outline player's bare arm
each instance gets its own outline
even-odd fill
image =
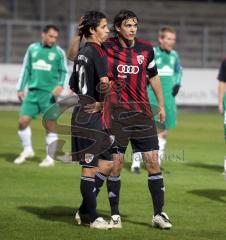
[[[77,31],[77,35],[74,36],[71,41],[70,44],[67,54],[67,58],[72,61],[73,61],[79,50],[81,40],[82,40],[83,35],[82,31],[83,25],[83,21],[84,17],[82,16],[80,19],[80,20]]]
[[[159,111],[158,116],[160,123],[163,123],[165,121],[165,117],[164,102],[163,97],[162,88],[159,76],[157,75],[153,77],[149,80],[154,92],[159,104]]]
[[[68,50],[67,53],[67,58],[72,61],[73,61],[77,54],[78,53],[80,44],[82,37],[78,35],[79,36],[75,36],[73,37]]]

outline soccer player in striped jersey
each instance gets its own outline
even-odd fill
[[[22,69],[17,88],[18,97],[22,104],[20,109],[19,124],[19,129],[18,134],[23,146],[23,150],[19,157],[15,159],[14,164],[21,164],[29,158],[33,157],[34,155],[31,138],[32,133],[29,125],[32,119],[36,118],[40,113],[43,114],[55,103],[55,98],[58,97],[63,89],[64,82],[67,77],[67,63],[65,53],[63,49],[55,44],[59,34],[59,29],[54,25],[48,25],[44,27],[41,36],[41,42],[37,42],[30,45],[27,50],[24,60]],[[57,134],[52,132],[46,132],[46,148],[47,152],[46,157],[39,165],[41,167],[48,167],[54,165],[54,159],[48,155],[48,145],[54,142],[58,139]],[[25,97],[25,87],[28,86],[28,91]]]
[[[110,94],[108,99],[110,99],[110,109],[104,109],[104,114],[110,113],[111,117],[110,125],[112,134],[115,138],[115,143],[113,148],[114,152],[113,156],[114,162],[113,168],[109,176],[103,175],[100,170],[96,175],[96,187],[98,192],[106,179],[111,209],[111,221],[110,223],[113,228],[122,228],[119,209],[120,175],[123,163],[124,153],[130,139],[134,152],[142,152],[144,156],[144,160],[148,173],[148,186],[152,199],[154,210],[154,215],[152,221],[152,226],[164,229],[168,229],[172,227],[168,217],[163,211],[164,199],[164,187],[163,178],[158,161],[158,139],[154,119],[148,99],[146,88],[150,82],[153,88],[159,103],[159,110],[158,114],[160,123],[165,121],[164,104],[161,85],[154,59],[154,53],[151,43],[136,38],[138,22],[138,18],[132,11],[126,10],[122,10],[114,17],[113,30],[116,36],[107,40],[103,45],[108,57],[108,64],[111,73]],[[69,52],[70,57],[76,52],[77,46],[75,46],[75,52]]]
[[[177,52],[173,48],[176,42],[176,32],[174,28],[170,26],[164,26],[159,30],[159,34],[158,38],[159,42],[159,46],[154,47],[155,56],[155,60],[160,78],[163,90],[164,101],[164,105],[166,114],[166,119],[164,122],[164,129],[160,130],[158,135],[159,145],[159,162],[161,165],[161,160],[164,159],[164,154],[165,146],[167,142],[168,131],[176,127],[176,119],[177,111],[175,99],[181,85],[182,73],[182,69],[179,57]],[[153,89],[149,85],[147,89],[150,103],[155,109],[157,105],[158,107],[158,102],[155,96]],[[140,163],[141,153],[138,152],[133,155],[133,163],[131,167],[132,171],[140,169]]]

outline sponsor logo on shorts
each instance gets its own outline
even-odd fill
[[[93,161],[94,157],[94,155],[92,154],[86,153],[85,156],[85,162],[87,163],[91,163]]]

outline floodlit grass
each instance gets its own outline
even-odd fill
[[[226,182],[223,175],[223,158],[225,154],[225,144],[223,138],[223,119],[215,113],[179,113],[178,127],[170,132],[167,147],[167,160],[163,163],[166,191],[166,199],[165,210],[172,220],[173,228],[169,231],[163,231],[150,227],[152,212],[152,205],[147,186],[147,174],[143,168],[140,175],[130,174],[130,159],[131,153],[129,147],[126,156],[126,160],[122,174],[122,183],[120,207],[122,216],[123,226],[122,230],[100,231],[90,229],[84,226],[76,226],[73,221],[74,210],[79,206],[81,199],[79,190],[80,168],[77,164],[64,164],[58,161],[54,168],[43,169],[38,167],[38,164],[45,155],[44,130],[40,120],[33,121],[32,125],[34,146],[36,157],[20,166],[13,164],[13,160],[22,149],[17,136],[17,112],[0,112],[0,124],[1,128],[0,147],[0,236],[0,240],[60,239],[75,240],[110,239],[129,240],[133,239],[172,240],[182,239],[180,240],[195,239],[202,240],[207,239],[226,240],[226,234]],[[110,211],[105,187],[98,197],[98,211],[109,220]],[[61,120],[68,123],[70,118],[69,114]],[[66,145],[66,151],[70,145],[69,140]]]

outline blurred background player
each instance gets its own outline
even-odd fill
[[[225,94],[226,86],[226,57],[222,62],[219,71],[218,78],[219,82],[218,87],[218,107],[220,114],[223,114],[224,116],[224,137],[226,142],[226,92]],[[226,176],[226,155],[224,158],[224,173]]]
[[[181,68],[179,57],[176,51],[173,49],[176,42],[176,32],[174,28],[170,26],[165,26],[160,29],[158,39],[160,46],[154,47],[155,59],[154,59],[157,66],[159,76],[161,81],[164,99],[164,104],[166,116],[166,119],[164,123],[164,129],[160,129],[158,134],[159,146],[159,153],[158,157],[160,166],[163,159],[164,159],[164,151],[167,140],[168,130],[176,127],[176,118],[177,112],[175,100],[176,95],[177,95],[181,85],[182,71],[182,66]],[[138,173],[140,172],[140,165],[142,158],[141,152],[134,153],[132,158],[133,162],[131,167],[131,171]],[[149,101],[152,107],[153,113],[155,110],[159,105],[152,88],[149,84],[147,89],[148,93]]]
[[[55,44],[59,34],[59,29],[54,25],[46,25],[41,34],[41,42],[37,42],[30,45],[27,50],[26,54],[24,58],[23,65],[17,88],[18,92],[18,98],[22,104],[20,109],[19,122],[19,129],[18,134],[22,144],[23,150],[19,157],[14,160],[14,164],[22,164],[25,160],[34,156],[34,151],[32,145],[31,134],[31,129],[29,125],[32,119],[35,119],[40,113],[43,114],[49,109],[51,105],[55,103],[55,98],[59,96],[63,89],[64,82],[67,77],[67,63],[64,50]],[[48,132],[46,134],[46,149],[47,153],[46,158],[38,165],[41,167],[48,167],[54,165],[54,159],[48,155],[48,145],[57,140],[58,138],[56,133]],[[26,84],[28,87],[28,91],[25,97],[25,90]]]
[[[97,88],[103,84],[108,84],[108,75],[107,56],[101,46],[102,42],[107,39],[109,31],[106,17],[102,12],[90,11],[84,15],[82,23],[83,25],[81,30],[86,40],[84,47],[82,47],[75,58],[73,72],[70,81],[70,86],[71,90],[78,94],[80,99],[79,103],[82,104],[83,95],[87,96],[87,99],[93,99],[94,103],[79,107],[75,107],[72,116],[72,126],[81,127],[83,131],[87,130],[88,132],[96,130],[96,134],[94,133],[97,137],[97,131],[103,131],[102,120],[102,110],[103,100],[100,92]],[[83,199],[82,203],[75,216],[75,219],[79,225],[83,222],[83,217],[88,214],[91,228],[100,229],[109,229],[109,224],[101,217],[99,217],[96,211],[96,194],[95,177],[99,159],[103,165],[108,166],[108,162],[112,167],[111,154],[107,149],[100,154],[96,155],[90,152],[89,148],[93,143],[92,139],[82,138],[80,134],[76,134],[76,137],[72,136],[72,152],[76,153],[83,150],[86,151],[78,156],[73,155],[73,161],[79,161],[82,168],[82,174],[80,184],[80,189]],[[108,139],[97,139],[101,141],[101,146],[104,141],[111,140],[107,134]]]

